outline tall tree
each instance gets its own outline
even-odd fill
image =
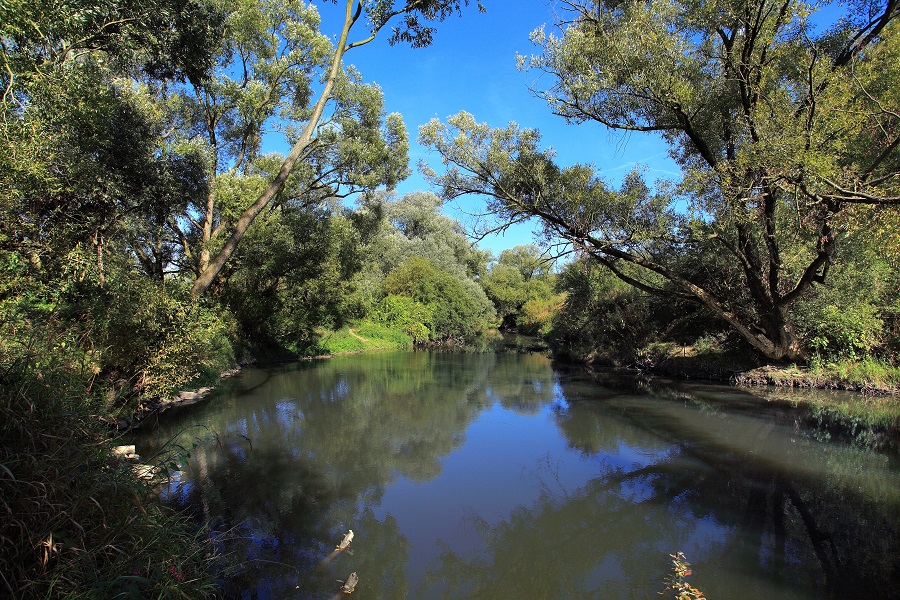
[[[66,254],[76,245],[95,246],[102,280],[103,247],[116,220],[150,217],[204,177],[183,161],[157,153],[159,133],[152,112],[134,88],[122,83],[131,78],[201,80],[210,64],[221,34],[222,17],[216,9],[200,0],[164,0],[151,6],[138,2],[105,2],[98,0],[81,0],[70,2],[13,2],[0,5],[0,137],[0,209],[4,213],[0,230],[0,249],[25,255],[36,268],[53,262],[64,263]]]
[[[266,60],[265,72],[283,86],[299,74],[306,83],[298,91],[301,98],[312,95],[307,74],[322,63],[322,87],[316,99],[306,110],[307,116],[301,130],[289,136],[293,146],[274,176],[253,202],[238,215],[224,241],[214,256],[200,256],[199,272],[192,287],[192,295],[197,298],[208,289],[231,256],[255,218],[280,194],[298,163],[314,151],[321,138],[319,128],[328,103],[334,98],[344,76],[342,62],[346,52],[371,42],[394,18],[403,18],[388,40],[392,43],[407,42],[414,47],[428,46],[432,41],[433,29],[427,25],[427,21],[442,20],[468,4],[468,0],[420,0],[364,2],[360,0],[345,0],[343,25],[334,48],[329,57],[325,52],[326,38],[312,30],[314,9],[312,5],[286,9],[304,13],[295,21],[298,28],[276,29],[268,33],[274,56],[260,56]],[[240,163],[243,149],[258,140],[259,130],[251,126],[244,130],[239,146],[236,163]],[[369,26],[361,39],[351,40],[351,33],[364,15]],[[282,39],[290,39],[299,31],[301,35],[299,47],[295,48],[288,44],[287,52],[282,52]],[[263,110],[271,108],[271,99],[263,86],[257,105]],[[213,225],[205,221],[202,225],[204,236],[212,237]],[[247,68],[247,57],[241,56],[241,60]],[[252,52],[251,57],[256,58],[257,52]],[[251,12],[246,18],[254,19]]]
[[[459,222],[441,213],[443,203],[434,193],[417,191],[394,200],[393,194],[378,194],[367,199],[371,209],[377,209],[386,219],[382,224],[381,235],[373,241],[373,246],[370,252],[380,271],[387,274],[407,259],[417,256],[428,258],[434,265],[462,279],[483,276],[486,270],[489,253],[477,249],[465,235],[465,230]]]
[[[678,187],[651,191],[636,172],[627,178],[620,190],[611,190],[589,166],[558,168],[551,152],[540,150],[537,133],[519,128],[492,129],[461,113],[446,126],[434,121],[421,130],[422,141],[436,149],[451,168],[439,180],[447,197],[474,192],[491,197],[491,208],[508,220],[538,215],[551,233],[563,237],[610,268],[618,277],[647,292],[699,302],[725,321],[762,355],[771,360],[802,360],[803,352],[791,322],[790,307],[816,283],[825,283],[840,237],[854,234],[851,215],[900,203],[900,112],[897,89],[900,41],[895,20],[900,11],[897,0],[860,4],[822,34],[811,17],[817,6],[798,0],[726,0],[712,4],[691,0],[627,0],[615,3],[572,0],[554,35],[538,29],[533,35],[543,54],[521,60],[525,66],[550,74],[551,87],[539,91],[554,112],[575,123],[594,121],[614,130],[656,132],[666,140],[684,175]],[[697,279],[685,258],[696,252],[725,253],[733,266],[713,278]]]

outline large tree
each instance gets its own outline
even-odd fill
[[[555,33],[538,30],[533,36],[543,53],[520,61],[549,75],[550,87],[539,91],[555,113],[574,123],[592,121],[618,131],[656,132],[664,138],[684,174],[678,185],[651,190],[637,172],[627,177],[620,190],[609,189],[590,166],[558,167],[551,152],[540,148],[538,133],[512,126],[495,130],[462,113],[444,125],[434,120],[420,131],[423,142],[437,150],[451,168],[442,176],[433,175],[449,198],[472,192],[490,197],[490,208],[507,221],[537,215],[552,235],[561,236],[611,269],[618,277],[647,292],[699,302],[722,319],[768,360],[802,360],[804,354],[791,321],[790,307],[816,284],[825,282],[841,236],[859,234],[853,225],[879,218],[879,209],[900,203],[900,72],[897,0],[860,3],[827,28],[815,16],[818,5],[794,0],[726,0],[712,3],[695,0],[626,0],[620,2],[568,1]],[[716,273],[696,273],[691,255],[715,253],[731,257],[727,267]]]
[[[171,197],[183,194],[203,180],[203,173],[178,157],[164,156],[157,153],[157,134],[152,117],[136,90],[122,83],[129,78],[199,81],[211,65],[221,34],[222,14],[201,0],[164,0],[151,6],[141,2],[109,2],[82,0],[70,2],[13,2],[0,5],[0,183],[0,249],[21,254],[36,266],[63,260],[73,246],[94,244],[101,259],[106,233],[115,221],[127,214],[130,220],[150,218],[171,202]]]
[[[173,203],[163,230],[148,237],[142,230],[132,230],[131,246],[143,264],[160,264],[160,254],[175,256],[174,265],[195,280],[204,278],[214,261],[234,257],[236,235],[245,238],[248,212],[274,186],[285,163],[285,156],[261,154],[262,134],[276,129],[292,140],[309,117],[313,78],[330,53],[330,43],[318,31],[318,13],[310,6],[294,6],[252,1],[237,4],[226,20],[226,34],[216,70],[204,81],[180,86],[160,85],[150,94],[165,117],[164,153],[205,161],[207,170],[203,191],[186,197],[180,205]],[[375,86],[362,84],[357,72],[342,68],[337,75],[328,105],[306,151],[292,165],[290,174],[267,204],[272,208],[285,202],[300,207],[313,207],[357,191],[382,186],[391,187],[407,175],[407,134],[399,114],[384,115],[381,91]],[[223,262],[216,272],[219,277],[228,270]],[[157,246],[169,248],[169,252],[155,252]]]
[[[317,32],[318,14],[312,5],[272,5],[290,14],[290,20],[278,22],[260,37],[261,50],[248,45],[246,53],[240,53],[230,67],[243,68],[262,83],[249,89],[253,95],[240,116],[244,126],[234,131],[235,158],[231,168],[239,167],[246,154],[259,144],[260,127],[287,94],[298,110],[289,115],[300,126],[287,134],[292,146],[276,173],[252,203],[240,212],[222,235],[224,241],[213,255],[209,255],[209,242],[219,227],[211,222],[213,195],[208,196],[201,229],[206,244],[199,259],[197,276],[192,288],[192,296],[200,296],[210,287],[257,216],[281,193],[298,164],[315,151],[323,136],[320,128],[328,104],[339,95],[342,84],[348,79],[343,67],[343,58],[348,51],[371,42],[394,18],[402,17],[400,24],[393,28],[390,43],[407,42],[416,47],[428,46],[432,40],[433,29],[427,25],[428,21],[442,20],[468,4],[468,0],[378,0],[374,2],[359,0],[344,0],[344,20],[335,45],[330,50],[328,39]],[[315,100],[311,101],[313,75],[321,77],[322,86]],[[352,39],[351,33],[365,27],[360,39]],[[253,10],[240,18],[251,21],[255,19]]]

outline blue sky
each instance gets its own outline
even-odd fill
[[[517,71],[516,54],[533,54],[540,50],[529,41],[530,32],[542,25],[554,23],[554,3],[543,0],[485,0],[487,13],[479,13],[473,1],[462,15],[437,24],[434,44],[429,48],[413,49],[403,45],[389,46],[384,36],[347,54],[344,61],[357,67],[365,82],[377,84],[383,89],[386,112],[401,112],[411,138],[410,161],[413,169],[420,158],[439,170],[441,159],[416,143],[419,126],[436,117],[442,120],[463,110],[494,127],[502,127],[511,121],[541,131],[544,145],[554,148],[562,167],[578,163],[593,163],[608,182],[615,184],[637,164],[646,166],[648,180],[677,176],[679,167],[668,157],[663,141],[650,135],[611,133],[596,124],[567,125],[562,118],[553,115],[545,103],[530,91],[529,87],[547,87],[551,82],[539,80],[537,73]],[[479,247],[491,250],[496,256],[505,248],[533,242],[533,225],[512,227],[503,237],[493,236],[479,243]],[[343,1],[337,5],[316,2],[323,19],[322,31],[333,37],[340,30]],[[466,213],[480,212],[482,204],[477,198],[465,198],[446,208],[444,212],[466,224]],[[431,189],[417,171],[397,188],[400,194]]]

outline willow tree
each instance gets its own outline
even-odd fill
[[[400,115],[385,115],[381,91],[376,86],[363,84],[354,69],[342,67],[336,72],[330,96],[304,152],[292,163],[288,177],[280,184],[277,179],[287,161],[283,155],[262,152],[262,138],[265,132],[295,141],[309,122],[315,79],[329,62],[333,46],[319,30],[319,13],[312,5],[243,0],[231,3],[214,71],[198,82],[148,84],[144,95],[159,117],[161,154],[181,157],[186,163],[205,163],[206,172],[196,193],[183,195],[181,203],[171,202],[159,228],[133,227],[128,231],[130,246],[147,272],[161,273],[163,269],[174,270],[198,280],[217,259],[222,263],[215,274],[221,282],[227,272],[225,257],[234,260],[237,240],[246,238],[252,208],[267,191],[274,194],[266,204],[273,210],[286,203],[300,209],[319,205],[360,190],[394,185],[407,174],[407,134]]]
[[[594,122],[616,131],[652,132],[662,136],[684,174],[679,184],[653,193],[636,173],[627,178],[621,190],[610,189],[589,166],[558,167],[551,152],[540,149],[538,133],[514,126],[494,130],[461,113],[444,125],[434,120],[420,131],[423,142],[436,149],[451,168],[439,178],[447,197],[473,193],[489,196],[491,209],[506,220],[540,216],[551,234],[561,236],[611,269],[618,277],[647,292],[700,303],[726,322],[768,360],[802,360],[804,354],[791,321],[790,307],[815,285],[826,282],[839,240],[879,210],[900,204],[900,43],[895,18],[900,12],[898,1],[863,3],[824,30],[814,4],[796,0],[724,0],[712,3],[689,0],[626,0],[619,2],[569,1],[555,33],[542,29],[532,34],[542,53],[519,61],[524,67],[546,73],[552,85],[538,91],[554,112],[573,123]],[[728,256],[732,267],[699,279],[692,274],[690,257],[712,252]]]
[[[257,216],[280,195],[297,166],[314,152],[322,137],[320,128],[328,106],[347,77],[342,65],[345,54],[374,40],[391,21],[399,19],[389,38],[390,43],[406,42],[415,47],[429,46],[432,41],[433,29],[426,23],[444,19],[468,4],[468,0],[379,0],[373,1],[343,0],[344,10],[343,24],[332,49],[327,38],[318,32],[318,15],[312,3],[262,3],[271,11],[284,13],[285,18],[262,31],[255,48],[251,38],[243,40],[245,52],[237,53],[226,67],[240,69],[253,80],[251,86],[236,85],[246,98],[237,101],[239,128],[232,128],[234,152],[230,169],[239,168],[249,153],[258,148],[261,126],[285,106],[297,129],[288,132],[291,149],[274,175],[253,201],[229,223],[227,231],[221,231],[215,220],[215,190],[210,190],[198,224],[202,237],[203,247],[191,292],[194,297],[202,295],[214,281]],[[238,2],[235,13],[247,32],[253,32],[257,25],[253,2]],[[217,236],[223,240],[211,254],[212,242]],[[321,79],[321,88],[313,94],[315,77]],[[201,101],[206,100],[206,92],[198,94]],[[351,36],[361,29],[359,40]],[[212,120],[224,115],[212,112]]]

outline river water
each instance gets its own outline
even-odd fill
[[[454,353],[399,351],[350,356],[245,372],[221,386],[207,402],[167,414],[135,441],[144,458],[161,451],[180,468],[162,496],[210,523],[226,560],[220,577],[230,598],[336,598],[341,580],[357,572],[356,599],[449,598],[546,599],[581,598],[659,598],[671,569],[670,553],[683,552],[694,570],[688,581],[713,599],[898,598],[900,587],[900,470],[896,456],[857,448],[806,428],[801,414],[768,404],[750,392],[724,386],[664,384],[620,377],[590,378],[579,369],[558,369],[544,355],[523,353]],[[350,528],[355,536],[347,552],[332,552]]]

